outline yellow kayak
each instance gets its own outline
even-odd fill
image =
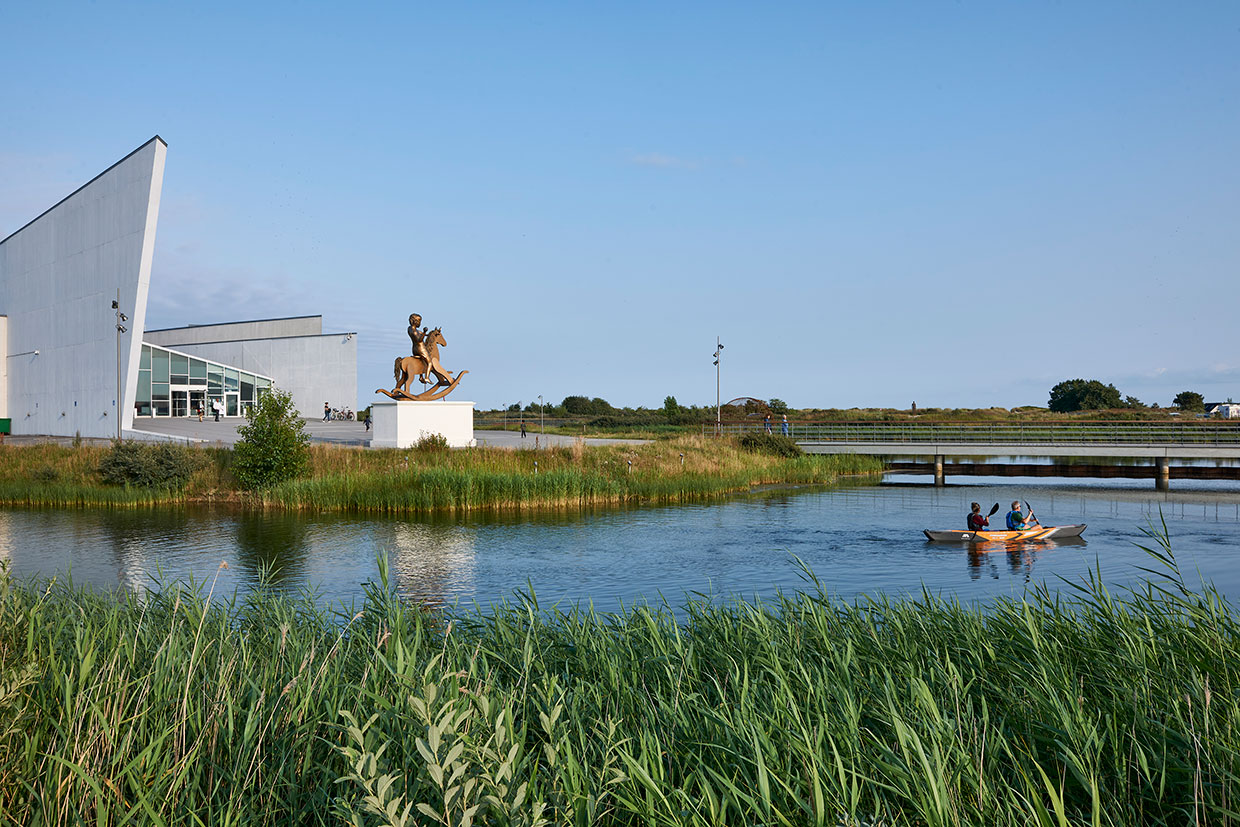
[[[923,530],[928,540],[940,542],[996,542],[1005,543],[1058,538],[1079,537],[1088,526],[1084,524],[1048,527],[1036,526],[1021,530],[972,531],[962,530]]]

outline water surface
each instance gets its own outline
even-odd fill
[[[0,556],[19,578],[63,576],[106,588],[138,588],[182,580],[197,580],[225,595],[252,588],[266,569],[278,589],[311,590],[324,602],[360,601],[363,584],[377,577],[376,555],[387,554],[400,593],[431,605],[489,603],[532,588],[543,605],[588,601],[605,610],[644,600],[682,604],[687,595],[763,597],[806,587],[799,557],[832,595],[849,601],[865,594],[909,595],[925,590],[970,601],[1020,593],[1031,584],[1081,580],[1098,563],[1111,585],[1137,584],[1151,561],[1134,543],[1150,544],[1140,527],[1165,517],[1181,567],[1195,584],[1205,577],[1234,599],[1240,595],[1240,487],[1234,483],[1178,482],[1171,493],[1156,492],[1149,481],[1064,482],[1004,478],[933,488],[920,477],[891,476],[881,485],[771,490],[706,505],[626,509],[535,516],[410,519],[288,514],[248,514],[206,509],[120,511],[0,509]],[[1030,501],[1043,524],[1088,523],[1083,540],[1040,543],[976,555],[961,545],[926,542],[923,528],[962,528],[970,501],[1007,503],[1016,496]]]

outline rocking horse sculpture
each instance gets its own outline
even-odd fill
[[[443,398],[456,388],[467,370],[458,372],[454,378],[453,373],[444,369],[439,360],[439,346],[448,346],[440,327],[430,330],[417,328],[421,322],[421,315],[411,314],[408,332],[415,352],[410,356],[396,357],[394,365],[394,379],[396,384],[392,390],[380,389],[375,391],[396,400],[421,401],[433,401]],[[413,393],[409,386],[415,375],[422,384],[432,386],[419,393]]]

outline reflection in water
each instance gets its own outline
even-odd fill
[[[256,513],[246,512],[237,515],[235,537],[237,545],[235,558],[238,565],[253,578],[258,579],[266,575],[270,584],[289,585],[304,579],[305,559],[308,553],[307,539],[309,523],[304,516],[289,512]]]
[[[12,525],[14,521],[10,514],[6,511],[0,510],[0,563],[11,565],[14,549],[12,538]]]
[[[475,593],[476,557],[473,531],[453,525],[400,522],[393,525],[391,559],[399,593],[434,607],[439,607],[455,601],[457,597]]]
[[[993,560],[1001,555],[1006,557],[1011,575],[1021,577],[1023,583],[1031,583],[1034,562],[1045,553],[1058,548],[1087,546],[1087,541],[1080,536],[1011,543],[991,542],[973,543],[969,544],[967,555],[967,564],[971,580],[979,580],[984,569],[992,579],[999,579],[1000,574]]]

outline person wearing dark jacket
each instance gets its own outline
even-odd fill
[[[971,506],[971,512],[967,517],[967,521],[968,529],[975,532],[983,530],[989,526],[988,518],[981,514],[981,507],[979,503],[973,502]]]

